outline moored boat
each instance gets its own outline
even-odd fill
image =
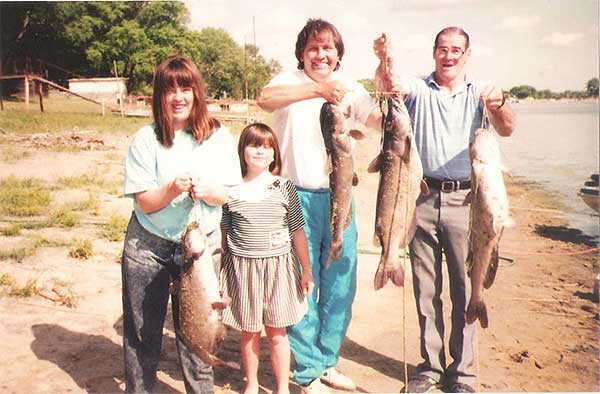
[[[580,190],[578,194],[586,205],[598,212],[600,211],[600,197],[599,178],[599,174],[591,174],[591,180],[585,182],[583,187]]]

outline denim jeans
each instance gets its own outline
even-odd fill
[[[181,245],[149,233],[139,223],[134,212],[129,222],[125,238],[122,262],[123,341],[125,370],[126,393],[140,393],[152,392],[156,382],[156,374],[160,358],[164,324],[169,296],[169,288],[172,281],[179,279],[182,260]],[[181,337],[179,326],[178,295],[174,294],[171,298],[177,350],[182,370],[186,392],[201,393],[213,393],[213,368],[188,350]],[[216,231],[209,239],[215,260],[220,260],[220,232]]]

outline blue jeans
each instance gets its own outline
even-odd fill
[[[336,365],[339,358],[339,352],[344,340],[352,315],[352,305],[356,292],[357,252],[357,232],[353,205],[352,221],[344,232],[341,256],[339,260],[331,261],[329,267],[324,266],[328,254],[331,237],[329,226],[330,218],[330,197],[329,190],[319,190],[313,191],[297,188],[298,194],[306,224],[304,228],[307,236],[313,276],[315,287],[308,299],[308,312],[300,322],[288,328],[288,335],[295,362],[293,380],[300,384],[306,384],[321,376],[326,369]]]
[[[180,269],[182,260],[181,245],[161,238],[146,231],[139,223],[136,216],[132,214],[125,238],[122,262],[123,341],[126,389],[127,393],[152,392],[156,382],[156,373],[160,359],[164,323],[168,304],[170,283],[180,278]],[[186,392],[203,393],[213,393],[213,368],[188,350],[180,335],[179,322],[179,300],[177,295],[171,295],[172,309],[176,338],[176,344],[183,375]],[[217,245],[213,250],[218,252],[219,240],[211,240],[211,245]]]

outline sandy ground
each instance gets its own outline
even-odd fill
[[[529,392],[600,391],[599,373],[598,306],[593,300],[594,276],[598,269],[598,252],[594,241],[567,227],[556,211],[558,202],[534,184],[515,178],[506,180],[516,226],[507,230],[501,243],[502,264],[495,283],[485,294],[490,316],[490,328],[478,330],[478,352],[476,368],[480,377],[478,389],[483,392]],[[0,274],[12,275],[19,284],[35,278],[51,297],[51,289],[60,283],[59,293],[69,289],[77,298],[77,306],[69,307],[39,296],[27,298],[0,297],[0,351],[2,355],[0,389],[4,393],[122,392],[124,388],[121,341],[121,287],[119,258],[123,242],[109,242],[98,237],[99,225],[115,212],[127,217],[131,210],[131,201],[111,194],[100,194],[100,215],[86,219],[77,229],[45,229],[44,236],[63,239],[86,237],[93,239],[94,256],[86,260],[70,258],[66,247],[45,247],[21,262],[1,261]],[[379,142],[372,139],[360,143],[358,159],[361,182],[355,189],[360,245],[358,292],[353,309],[353,318],[341,354],[339,368],[353,378],[362,392],[398,392],[404,384],[404,371],[413,372],[420,359],[418,343],[419,335],[410,274],[404,289],[388,285],[375,293],[373,289],[373,277],[379,258],[377,249],[371,245],[377,177],[364,172]],[[122,159],[129,140],[125,137],[95,136],[105,144],[94,149],[59,152],[29,141],[20,141],[19,148],[30,153],[20,160],[0,164],[0,176],[37,177],[52,182],[59,177],[92,174],[103,179],[121,180],[123,175]],[[176,354],[171,321],[166,325],[158,391],[172,393],[185,392]],[[243,387],[242,372],[219,368],[214,374],[218,392],[239,392]],[[275,388],[264,337],[260,381],[267,394]],[[237,333],[231,332],[220,353],[223,358],[239,360]],[[31,232],[25,231],[21,237],[0,237],[0,248],[7,249],[19,244]],[[82,199],[82,192],[55,193],[54,200]],[[443,307],[449,312],[450,303],[445,290]],[[11,224],[5,217],[0,225]]]

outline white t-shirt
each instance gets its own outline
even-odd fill
[[[277,110],[273,114],[273,127],[278,139],[281,153],[282,163],[281,176],[291,179],[295,185],[309,189],[329,188],[329,175],[326,169],[327,158],[319,121],[321,107],[325,101],[322,97],[308,100],[299,101]],[[359,83],[346,78],[334,71],[330,80],[340,80],[348,91],[339,107],[344,108],[351,107],[350,117],[347,121],[347,127],[362,130],[373,107],[371,97],[364,87]],[[291,72],[282,72],[273,78],[266,87],[285,85],[298,85],[313,82],[301,69]]]

